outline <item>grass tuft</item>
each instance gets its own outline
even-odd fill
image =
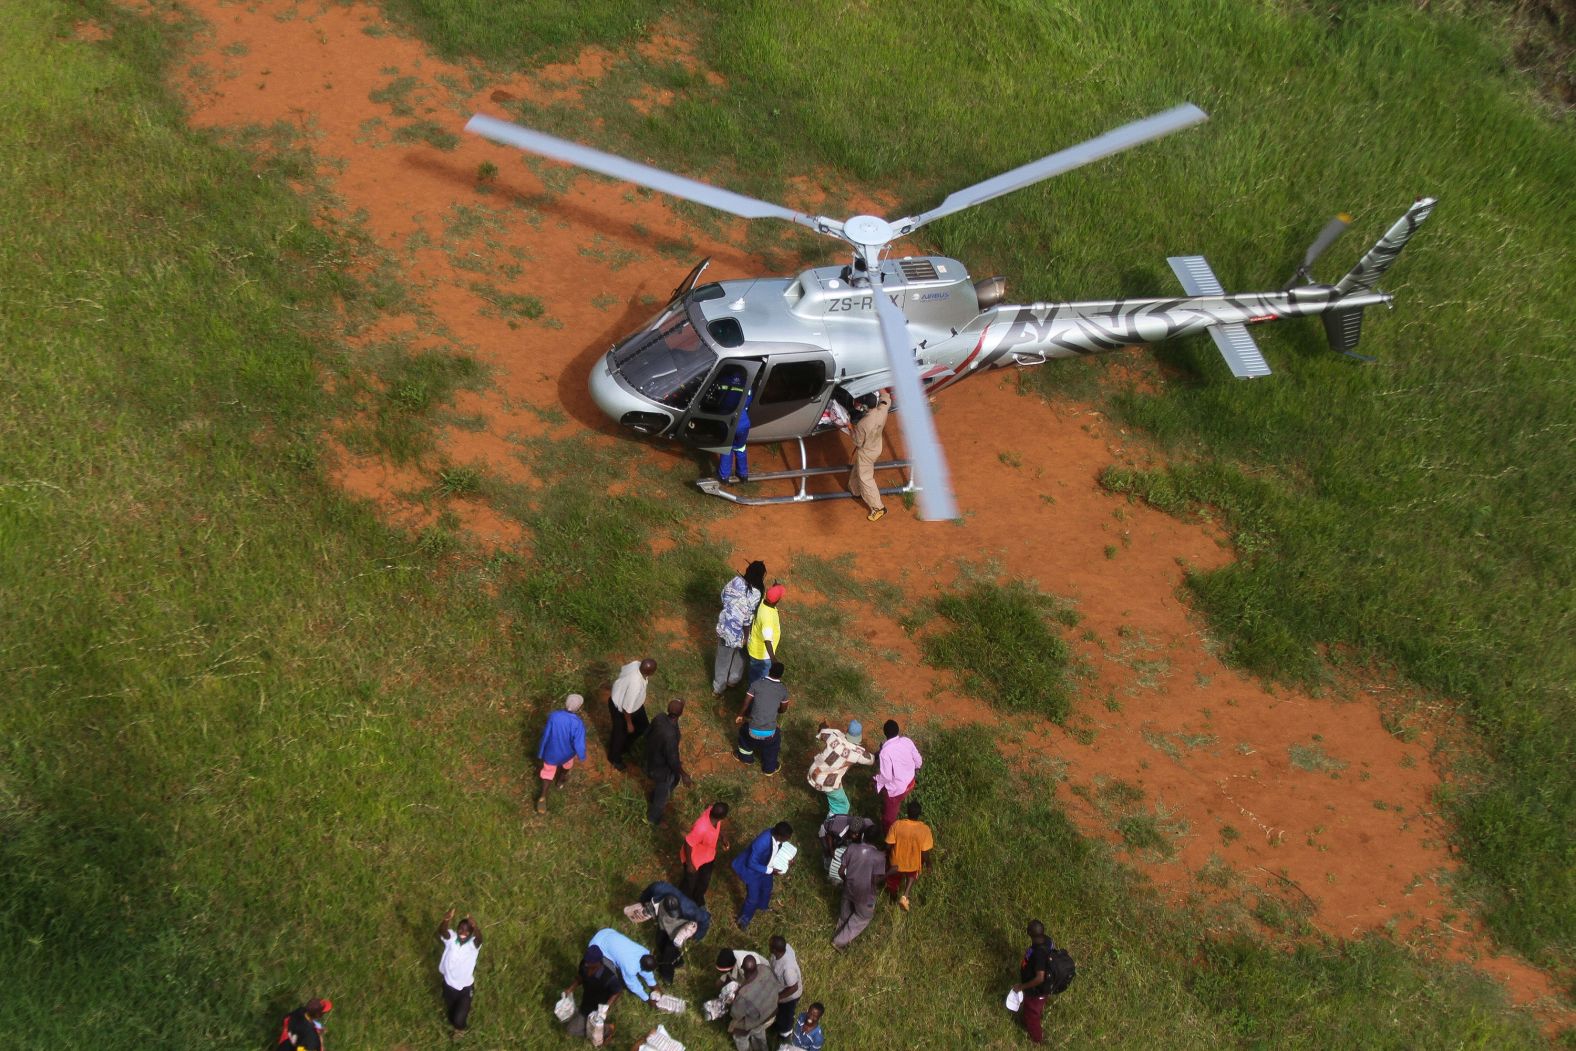
[[[1049,620],[1070,627],[1077,618],[1066,605],[1041,594],[1019,580],[1002,586],[988,581],[974,581],[962,593],[943,596],[935,602],[935,611],[947,626],[920,639],[926,662],[958,673],[965,687],[1005,711],[1040,714],[1060,723],[1069,715],[1071,701],[1070,652],[1065,641],[1047,625]]]

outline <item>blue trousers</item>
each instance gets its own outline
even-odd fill
[[[737,923],[741,930],[747,928],[756,912],[769,906],[774,881],[771,875],[753,873],[744,864],[744,855],[739,855],[731,865],[746,887],[746,896]]]
[[[748,661],[747,682],[752,685],[759,679],[765,676],[769,670],[772,662],[770,658],[763,658],[759,659],[749,656]]]
[[[718,471],[718,478],[725,481],[734,474],[736,463],[738,478],[748,479],[749,471],[746,444],[750,428],[748,412],[740,412],[735,432],[732,447],[721,455]]]

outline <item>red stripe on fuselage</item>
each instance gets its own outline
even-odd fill
[[[981,351],[989,326],[988,324],[981,334],[976,346],[957,368],[952,378],[939,384],[934,388],[934,392],[938,392],[956,383],[964,377],[968,367]]]

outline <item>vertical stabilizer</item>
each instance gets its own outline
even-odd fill
[[[1408,210],[1365,254],[1353,269],[1334,285],[1337,295],[1343,296],[1356,292],[1368,292],[1387,270],[1437,203],[1434,198],[1419,198]]]

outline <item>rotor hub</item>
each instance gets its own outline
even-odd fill
[[[857,245],[874,248],[883,248],[893,240],[895,230],[885,219],[869,215],[857,215],[844,222],[844,233],[847,239]]]

